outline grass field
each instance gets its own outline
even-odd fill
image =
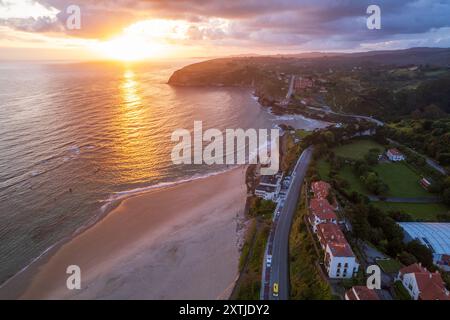
[[[396,260],[392,259],[380,259],[376,261],[376,262],[384,272],[389,273],[398,273],[399,269],[401,268],[401,264]]]
[[[363,194],[367,194],[367,191],[361,181],[359,177],[353,172],[353,168],[348,165],[346,165],[339,171],[338,176],[347,181],[350,185],[349,189],[348,191],[352,192],[354,191]]]
[[[384,183],[388,184],[389,190],[387,197],[410,198],[424,198],[434,196],[420,186],[419,182],[422,177],[404,163],[392,163],[390,162],[377,164],[370,169],[377,173]],[[401,211],[410,215],[416,220],[429,221],[437,221],[437,215],[449,212],[450,208],[443,204],[399,203],[373,202],[374,205],[385,211]],[[336,155],[347,158],[355,159],[361,159],[368,153],[370,149],[376,148],[383,150],[382,146],[373,141],[360,139],[350,144],[338,147],[334,149]],[[338,172],[339,177],[347,181],[350,185],[348,189],[349,193],[355,191],[362,194],[369,195],[370,194],[354,171],[352,166],[348,165],[344,165],[342,169]],[[328,179],[330,170],[330,163],[322,159],[317,162],[317,169],[322,179]]]
[[[424,204],[402,203],[395,203],[377,202],[373,202],[373,206],[374,205],[379,208],[386,211],[401,211],[410,215],[415,219],[426,221],[436,221],[436,215],[448,212],[449,208],[443,204]]]
[[[413,171],[407,166],[403,163],[382,163],[374,167],[374,169],[378,174],[381,179],[389,186],[389,196],[394,197],[428,197],[432,195],[420,186],[419,182],[421,177]]]
[[[354,140],[354,143],[348,144],[338,147],[333,150],[337,156],[351,159],[358,160],[364,159],[364,157],[371,149],[376,148],[383,152],[385,148],[381,145],[372,140],[359,139],[361,140]]]
[[[317,163],[316,167],[321,179],[328,179],[329,177],[330,168],[330,164],[326,161],[324,159],[320,159]]]

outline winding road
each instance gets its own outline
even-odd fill
[[[309,147],[303,151],[293,171],[291,184],[288,190],[284,205],[280,213],[280,216],[275,231],[272,250],[272,262],[270,280],[270,292],[269,299],[274,300],[287,300],[289,297],[289,285],[290,281],[289,270],[289,237],[292,221],[297,208],[297,204],[305,175],[312,157],[313,148]],[[273,287],[276,282],[279,288],[279,292],[278,296],[273,296]]]

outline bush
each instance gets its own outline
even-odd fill
[[[411,300],[411,297],[408,292],[400,281],[396,281],[394,284],[395,299],[398,300]]]
[[[407,266],[413,264],[417,262],[417,260],[414,255],[410,254],[409,252],[403,251],[398,255],[398,259],[399,259],[401,263]]]

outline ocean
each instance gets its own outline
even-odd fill
[[[72,63],[4,62],[0,64],[0,284],[24,268],[54,245],[93,223],[107,213],[120,199],[138,192],[202,177],[226,170],[228,166],[174,165],[169,154],[176,143],[171,141],[172,131],[181,128],[192,130],[194,121],[203,120],[203,129],[216,128],[223,130],[227,128],[271,128],[280,123],[290,123],[298,127],[313,128],[318,122],[300,117],[275,117],[257,103],[249,88],[201,88],[171,87],[167,82],[172,72],[193,61],[162,61],[164,62],[128,65],[113,63]]]

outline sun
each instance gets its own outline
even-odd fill
[[[124,29],[121,34],[109,40],[96,42],[93,49],[102,56],[111,59],[125,61],[135,61],[164,56],[168,54],[176,48],[175,43],[186,38],[186,33],[188,29],[188,25],[184,22],[180,21],[156,20],[147,20],[135,23]]]
[[[124,61],[137,61],[160,56],[164,53],[164,46],[161,44],[151,42],[147,39],[134,35],[122,35],[110,40],[98,43],[95,46],[95,50],[105,57],[110,59]]]

